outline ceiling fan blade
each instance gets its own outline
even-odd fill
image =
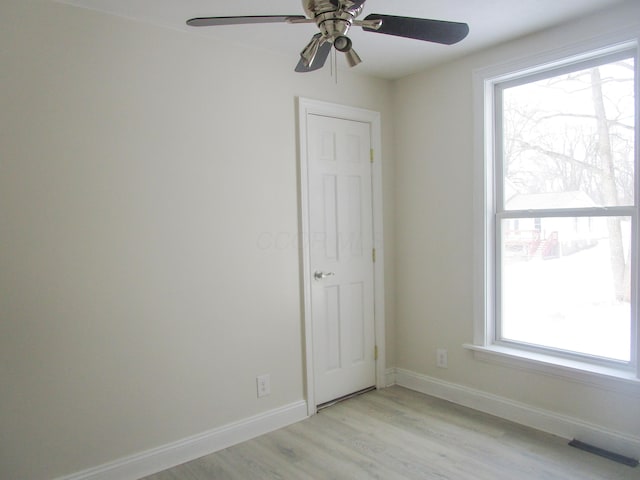
[[[374,20],[382,20],[382,24],[380,28],[376,29],[363,26],[363,30],[368,31],[437,43],[449,45],[454,44],[464,39],[469,34],[469,26],[465,23],[416,18],[376,14],[366,16],[365,21]]]
[[[203,26],[215,26],[230,25],[249,24],[272,23],[279,23],[286,22],[290,20],[303,20],[307,17],[300,15],[270,15],[268,16],[239,16],[217,17],[201,17],[189,19],[186,23],[190,26],[200,27]]]
[[[320,69],[324,66],[329,55],[331,51],[332,45],[330,42],[326,41],[321,44],[312,62],[307,66],[302,56],[299,62],[295,68],[295,71],[299,73],[304,73],[314,71]]]

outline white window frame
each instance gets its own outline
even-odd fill
[[[474,126],[475,130],[474,187],[474,268],[474,323],[473,342],[465,345],[478,360],[506,365],[615,389],[630,388],[635,392],[640,392],[640,321],[638,317],[638,269],[638,247],[631,260],[632,270],[632,331],[631,362],[627,365],[617,365],[613,362],[590,361],[585,357],[552,353],[549,349],[523,348],[514,343],[498,341],[496,333],[497,300],[499,284],[497,245],[496,205],[502,187],[498,185],[495,165],[496,85],[555,69],[562,68],[633,49],[636,54],[635,90],[636,94],[636,167],[635,207],[630,209],[616,207],[615,212],[609,211],[607,215],[633,216],[633,242],[640,243],[640,213],[637,208],[640,203],[640,67],[638,59],[640,32],[633,30],[612,36],[594,39],[553,51],[474,71]],[[570,213],[554,210],[552,215],[557,216]]]

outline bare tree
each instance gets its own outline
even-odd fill
[[[600,69],[596,67],[590,70],[592,96],[598,135],[598,155],[602,162],[600,174],[603,195],[607,205],[618,205],[619,201],[615,178],[614,156],[611,141],[611,134],[606,112],[602,88],[602,80]],[[607,223],[610,241],[610,257],[612,269],[615,295],[618,300],[629,301],[630,290],[625,287],[625,270],[629,267],[625,260],[620,219],[616,217],[607,217]]]
[[[633,78],[622,78],[618,75],[603,77],[601,67],[595,67],[586,70],[548,79],[542,87],[555,90],[559,97],[578,93],[584,104],[574,105],[568,110],[558,108],[552,111],[549,106],[539,106],[531,93],[524,103],[508,104],[514,100],[505,95],[504,116],[504,153],[507,164],[505,174],[516,186],[527,189],[526,193],[538,193],[582,190],[597,203],[606,207],[632,203],[634,196],[634,164],[633,159],[635,125],[633,125],[634,112],[629,113],[629,96],[633,97],[632,89],[613,89],[609,95],[604,86],[625,83],[633,85]],[[628,302],[630,294],[630,259],[625,257],[621,219],[617,217],[607,217],[610,246],[610,256],[616,299]],[[620,61],[616,65],[633,71],[633,62]]]

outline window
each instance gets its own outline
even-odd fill
[[[483,245],[478,290],[481,295],[473,349],[509,351],[518,356],[585,365],[596,365],[619,371],[638,372],[638,198],[638,93],[636,44],[627,44],[552,60],[539,67],[521,66],[512,72],[481,72],[476,76],[484,107],[482,119],[483,163],[478,177],[485,180],[480,189],[484,206],[482,224]]]

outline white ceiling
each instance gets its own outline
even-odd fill
[[[618,3],[624,0],[368,0],[360,19],[371,13],[387,14],[464,22],[470,25],[470,35],[458,45],[447,46],[368,32],[353,27],[349,35],[364,62],[355,68],[361,73],[389,79],[400,77],[485,47],[537,31]],[[258,49],[264,49],[290,56],[292,68],[298,63],[299,53],[316,31],[315,24],[296,25],[278,24],[243,25],[193,28],[186,26],[185,21],[191,17],[250,15],[304,15],[301,0],[57,0],[62,2],[165,27],[185,31],[192,35],[204,35]]]

